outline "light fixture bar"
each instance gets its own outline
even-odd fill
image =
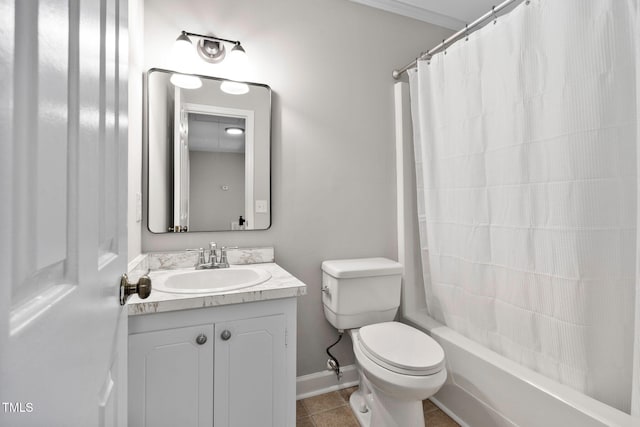
[[[174,44],[174,54],[186,57],[193,44],[189,36],[199,39],[196,45],[196,50],[202,60],[213,64],[217,64],[223,61],[226,56],[225,44],[232,44],[229,57],[234,68],[238,70],[243,68],[247,62],[246,53],[239,40],[232,40],[214,36],[188,32],[183,29]]]
[[[195,33],[188,32],[183,30],[180,34],[187,36],[191,36],[200,38],[213,41],[224,42],[236,45],[240,45],[242,43],[239,41],[231,40],[217,37],[208,35],[204,35]]]

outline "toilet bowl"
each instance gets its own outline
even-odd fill
[[[404,341],[405,336],[389,335],[388,337],[395,349],[383,349],[395,354],[396,358],[387,354],[382,360],[379,353],[373,353],[363,340],[358,330],[350,330],[360,379],[360,389],[351,396],[350,405],[362,427],[424,427],[424,421],[422,400],[429,398],[439,390],[446,380],[447,374],[444,365],[444,353],[439,345],[427,335],[409,326],[396,322],[370,325],[364,328],[383,326],[387,331],[406,328],[414,336],[411,341]],[[406,346],[424,348],[416,349],[411,358],[403,357],[400,349]],[[416,346],[415,338],[422,345]],[[383,338],[383,330],[378,334]]]
[[[408,325],[393,321],[399,306],[401,276],[402,266],[394,261],[383,258],[324,261],[322,265],[323,275],[323,301],[325,316],[333,326],[340,330],[347,330],[351,337],[359,376],[359,389],[350,397],[350,405],[361,427],[424,427],[422,400],[430,397],[442,387],[446,379],[444,351],[437,342],[423,332]]]

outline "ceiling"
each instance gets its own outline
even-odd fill
[[[233,117],[194,113],[188,113],[188,131],[189,151],[201,151],[231,153],[245,153],[245,140],[244,135],[230,135],[224,130],[228,127],[236,127],[245,128],[245,119]]]
[[[454,30],[459,30],[469,23],[473,21],[490,10],[492,6],[500,4],[502,0],[351,0],[351,1],[380,9],[397,14],[414,18],[426,22]]]

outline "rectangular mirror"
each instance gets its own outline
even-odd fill
[[[148,228],[152,233],[248,230],[265,230],[271,225],[270,176],[271,94],[269,86],[252,83],[237,83],[211,77],[178,75],[168,70],[152,69],[147,73],[147,106]],[[174,77],[186,78],[198,88],[188,89]],[[233,94],[228,92],[243,92],[247,93]],[[224,85],[231,85],[231,91]]]

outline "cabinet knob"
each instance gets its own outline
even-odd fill
[[[221,339],[225,341],[229,340],[231,337],[231,332],[228,330],[224,330],[221,334]]]
[[[197,336],[196,341],[197,344],[201,345],[205,344],[207,340],[207,336],[201,333],[201,334]]]

